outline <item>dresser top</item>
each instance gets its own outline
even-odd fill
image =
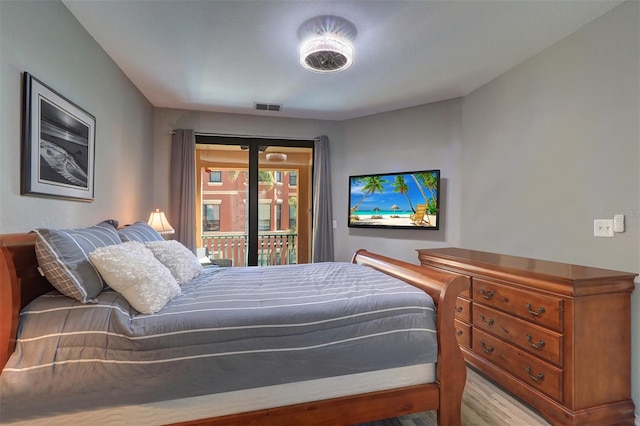
[[[627,279],[632,279],[638,274],[598,268],[515,256],[451,247],[453,248],[421,249],[417,250],[421,259],[426,256],[452,262],[463,262],[464,264],[480,266],[484,268],[498,271],[519,273],[526,272],[532,275],[551,277],[562,280],[574,281],[583,281],[618,278]]]

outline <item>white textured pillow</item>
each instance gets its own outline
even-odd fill
[[[145,245],[162,264],[168,268],[173,276],[179,284],[183,284],[198,276],[203,270],[202,266],[196,257],[192,252],[179,242],[174,240],[160,241],[148,242]]]
[[[180,288],[170,271],[155,258],[152,252],[141,243],[136,241],[131,241],[120,244],[99,248],[89,253],[90,260],[98,270],[102,277],[111,288],[123,295],[130,305],[140,313],[149,314],[157,312],[165,306],[168,301],[181,294]]]

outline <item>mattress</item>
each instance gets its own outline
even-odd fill
[[[321,263],[317,264],[237,268],[211,268],[182,287],[182,294],[154,315],[140,315],[116,292],[104,291],[96,304],[83,304],[55,293],[42,296],[22,310],[16,348],[0,377],[0,418],[3,422],[129,405],[139,405],[254,389],[431,363],[436,362],[437,348],[434,304],[429,295],[407,284],[368,267],[347,263]]]
[[[123,425],[150,426],[168,424],[208,418],[321,400],[434,382],[436,364],[431,363],[371,372],[263,387],[175,400],[136,405],[122,405],[94,410],[63,414],[7,423],[13,426],[57,426],[80,425],[103,426]]]

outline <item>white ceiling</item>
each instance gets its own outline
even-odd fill
[[[198,110],[316,119],[341,120],[458,97],[465,95],[570,34],[622,2],[605,0],[422,0],[344,0],[340,1],[268,0],[62,0],[65,5],[154,106]],[[350,21],[356,26],[354,65],[342,73],[322,75],[307,71],[299,65],[299,28],[305,21],[319,15],[337,15]],[[282,104],[281,112],[254,111],[254,102]]]

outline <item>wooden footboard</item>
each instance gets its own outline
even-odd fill
[[[369,266],[414,285],[431,295],[437,305],[438,355],[435,383],[413,386],[251,412],[181,423],[185,425],[207,424],[218,425],[345,425],[431,410],[438,410],[438,424],[445,426],[461,425],[461,400],[466,378],[466,367],[455,336],[454,321],[455,302],[458,294],[469,287],[468,278],[422,267],[365,251],[360,249],[353,257],[352,262]],[[20,309],[36,297],[54,289],[39,273],[35,253],[35,236],[31,234],[0,234],[0,368],[3,368],[14,349]]]
[[[364,250],[357,250],[352,262],[369,266],[402,280],[428,293],[433,299],[437,306],[438,356],[436,379],[439,386],[438,401],[438,423],[443,426],[461,424],[461,401],[466,379],[466,367],[464,359],[456,338],[454,322],[456,300],[459,293],[471,287],[468,277],[448,273],[411,264],[394,259],[371,253]]]

